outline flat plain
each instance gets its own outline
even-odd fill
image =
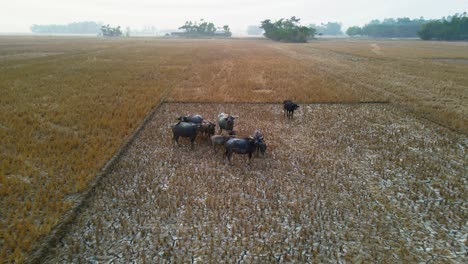
[[[466,161],[468,101],[468,44],[443,42],[352,40],[321,40],[302,45],[275,43],[264,40],[197,40],[18,37],[1,37],[0,42],[0,159],[0,243],[0,259],[23,262],[74,203],[79,203],[79,194],[87,189],[102,167],[140,123],[146,114],[164,98],[166,102],[111,174],[105,186],[69,233],[83,232],[80,236],[66,237],[50,257],[50,261],[106,259],[154,259],[196,258],[203,261],[245,257],[254,261],[273,256],[282,260],[340,259],[373,261],[389,257],[422,261],[434,259],[450,262],[461,261],[466,255]],[[268,154],[246,166],[243,159],[236,157],[233,166],[227,166],[202,140],[194,152],[184,147],[173,149],[170,145],[169,127],[178,115],[200,112],[212,119],[222,108],[241,116],[238,126],[244,136],[260,127],[268,140]],[[221,104],[231,102],[257,103],[281,101],[287,97],[304,104],[297,119],[288,123],[282,117],[277,105]],[[370,101],[391,102],[387,104],[353,104]],[[176,102],[211,102],[203,105]],[[105,217],[120,217],[115,223]],[[308,103],[348,103],[342,105]],[[109,213],[93,214],[93,209]]]
[[[104,181],[92,204],[81,214],[70,232],[49,255],[48,263],[111,262],[128,263],[134,261],[142,263],[211,263],[253,263],[380,262],[462,262],[466,254],[465,243],[468,230],[466,224],[466,167],[464,156],[468,139],[432,123],[409,116],[389,104],[325,104],[303,105],[293,121],[284,119],[281,104],[210,104],[164,103],[110,175]],[[199,137],[193,152],[187,140],[180,140],[180,148],[172,144],[170,126],[181,109],[211,118],[221,111],[240,115],[236,126],[240,137],[251,135],[257,129],[261,130],[268,145],[267,155],[253,159],[248,165],[246,156],[234,155],[231,166],[220,151],[214,152],[209,140]]]

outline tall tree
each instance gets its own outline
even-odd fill
[[[228,25],[224,25],[223,28],[224,31],[226,35],[230,37],[232,34]]]
[[[280,19],[272,23],[271,20],[267,19],[261,22],[261,28],[265,30],[264,36],[268,38],[276,41],[289,42],[307,42],[308,38],[315,36],[315,29],[299,25],[300,19],[294,16],[289,19]]]
[[[439,40],[468,40],[468,17],[466,12],[460,14],[456,14],[452,16],[438,20],[431,21],[427,23],[422,26],[418,33],[421,39],[426,40],[432,40],[430,39]]]
[[[363,33],[362,28],[361,28],[357,26],[352,26],[354,27],[350,27],[346,30],[346,34],[350,36],[363,35]]]
[[[417,33],[421,26],[423,24],[427,22],[423,18],[417,19],[412,19],[405,17],[401,18],[386,18],[381,21],[376,19],[372,20],[363,27],[360,35],[366,35],[371,37],[390,38],[413,38],[418,36]],[[351,33],[357,33],[352,31],[357,29],[355,27],[351,27]]]
[[[101,30],[102,36],[107,37],[115,37],[122,36],[122,34],[121,27],[119,26],[115,27],[111,27],[109,24],[101,26]]]
[[[186,21],[184,25],[178,28],[185,30],[187,36],[195,37],[198,36],[214,36],[217,28],[214,23],[206,21],[202,19],[198,22]],[[231,36],[231,33],[228,25],[225,25],[224,28],[225,32],[224,36]]]

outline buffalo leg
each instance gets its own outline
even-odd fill
[[[229,151],[228,149],[227,154],[229,164],[231,164],[232,151]]]
[[[174,143],[178,144],[176,145],[179,146],[178,140],[178,136],[175,136],[174,134],[173,139],[173,143]]]
[[[191,137],[190,139],[192,151],[194,149],[194,145],[195,137]]]

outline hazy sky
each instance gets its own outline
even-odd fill
[[[468,0],[322,0],[198,0],[194,1],[186,0],[0,0],[0,32],[29,32],[29,27],[33,24],[63,24],[80,21],[96,21],[124,27],[139,28],[146,26],[154,26],[160,29],[173,29],[178,27],[188,20],[198,20],[202,17],[218,26],[229,24],[234,33],[244,31],[247,25],[257,24],[264,19],[276,19],[284,17],[296,16],[302,19],[303,24],[337,21],[342,22],[344,27],[364,24],[372,19],[382,19],[388,17],[435,18],[468,11]]]

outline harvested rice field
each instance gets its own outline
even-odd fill
[[[423,261],[433,259],[450,262],[460,262],[467,250],[466,206],[468,107],[468,43],[405,40],[345,39],[318,39],[305,44],[277,43],[260,39],[208,39],[122,38],[14,36],[0,36],[0,261],[17,263],[50,261],[60,262],[116,258],[118,262],[188,258],[202,262],[223,258],[228,260],[264,258],[265,253],[280,261],[319,258],[324,262],[341,259],[379,261],[377,257]],[[178,115],[199,113],[213,121],[221,110],[240,116],[236,126],[241,136],[251,135],[256,127],[262,130],[268,142],[267,154],[246,165],[246,157],[234,156],[233,165],[228,166],[219,153],[214,156],[207,140],[198,140],[193,152],[183,140],[181,148],[172,148],[169,127]],[[279,103],[290,98],[302,105],[295,121],[284,121]],[[131,232],[143,244],[123,246]],[[139,127],[145,130],[136,137],[132,136]],[[102,225],[97,234],[92,227],[96,224]],[[58,238],[61,242],[48,257]],[[168,229],[177,242],[173,245]]]
[[[389,104],[303,104],[292,121],[284,118],[281,104],[164,103],[157,110],[149,122],[108,175],[103,178],[101,188],[94,193],[94,198],[78,217],[68,232],[50,252],[47,263],[137,262],[142,263],[191,263],[338,262],[419,262],[458,263],[466,261],[467,210],[467,167],[466,152],[468,138],[428,121],[422,120]],[[220,152],[214,153],[208,139],[198,137],[193,151],[188,140],[180,140],[181,146],[174,146],[171,141],[172,133],[170,128],[177,116],[187,113],[198,113],[213,121],[220,111],[240,116],[234,126],[240,137],[251,135],[255,129],[261,129],[268,147],[266,155],[254,158],[249,165],[246,156],[235,155],[231,166]]]

